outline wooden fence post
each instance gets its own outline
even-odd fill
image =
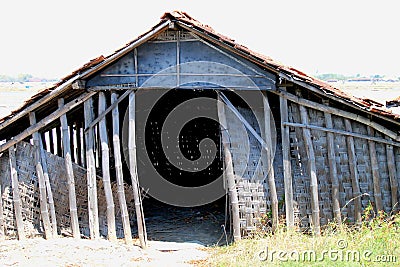
[[[115,208],[110,179],[109,148],[107,131],[106,120],[104,117],[99,123],[99,131],[101,146],[101,150],[102,170],[104,191],[107,204],[107,219],[108,239],[112,241],[116,241],[117,239],[116,235],[115,220]],[[101,114],[105,110],[106,106],[106,100],[104,92],[99,92],[99,98],[98,113]]]

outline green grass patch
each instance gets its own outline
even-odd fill
[[[400,266],[400,215],[388,215],[382,212],[375,216],[371,208],[364,213],[362,225],[356,227],[343,224],[339,226],[333,223],[325,226],[320,236],[315,236],[298,232],[289,232],[282,225],[274,234],[260,231],[254,237],[242,240],[231,245],[213,249],[207,263],[212,266],[336,266]]]

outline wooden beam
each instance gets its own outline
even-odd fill
[[[129,111],[128,139],[129,166],[131,177],[135,207],[138,228],[138,232],[140,243],[142,248],[146,248],[147,244],[147,236],[143,210],[141,197],[137,170],[136,131],[135,103],[135,92],[131,92],[129,98]]]
[[[62,142],[64,154],[64,162],[66,170],[69,196],[69,207],[70,213],[71,227],[72,233],[74,238],[79,239],[80,237],[80,233],[78,217],[77,210],[76,196],[75,189],[75,183],[73,167],[70,146],[70,136],[68,132],[68,123],[66,114],[63,114],[60,118],[61,125],[62,131]],[[64,107],[64,99],[60,98],[58,101],[58,105],[60,109]]]
[[[222,102],[220,93],[218,95],[218,101],[217,105],[218,109],[218,116],[220,124],[221,130],[221,136],[223,148],[224,155],[225,169],[225,175],[227,179],[227,183],[230,201],[232,210],[233,230],[234,241],[241,240],[240,221],[239,210],[238,197],[236,185],[233,168],[232,158],[230,150],[230,145],[228,133],[228,129],[226,129],[227,125],[224,103]]]
[[[347,145],[349,162],[350,176],[351,182],[352,184],[353,196],[355,215],[355,220],[356,224],[361,224],[361,218],[362,220],[361,213],[362,208],[361,203],[361,195],[359,183],[359,175],[357,169],[357,161],[356,157],[354,144],[354,140],[352,136],[347,136]],[[352,128],[350,120],[346,119],[344,119],[346,132],[347,131],[352,133]]]
[[[9,163],[10,167],[11,181],[13,196],[13,203],[15,219],[17,229],[18,239],[22,240],[26,239],[22,214],[22,206],[19,187],[18,176],[16,161],[15,149],[13,145],[8,149],[9,153]]]
[[[98,207],[97,198],[97,192],[96,171],[94,153],[94,136],[93,129],[91,129],[85,134],[86,152],[87,178],[88,194],[88,205],[89,221],[90,235],[91,239],[97,239],[100,237],[99,230]],[[93,120],[93,100],[94,99],[90,98],[85,101],[84,105],[84,109],[85,127],[89,125]]]
[[[305,148],[308,159],[308,169],[310,177],[310,187],[311,199],[312,219],[312,223],[313,233],[320,236],[320,217],[319,202],[318,181],[316,173],[316,167],[314,150],[313,143],[311,137],[311,132],[308,128],[303,128],[303,136]],[[309,123],[308,115],[307,111],[305,107],[301,105],[299,105],[300,112],[301,118],[302,123],[308,125]]]
[[[391,192],[391,200],[392,208],[393,210],[397,210],[399,209],[398,204],[398,185],[396,172],[395,161],[393,146],[387,144],[386,148],[388,169],[390,182]]]
[[[354,120],[371,127],[380,132],[388,136],[398,142],[400,142],[400,138],[398,134],[369,119],[359,115],[349,112],[332,107],[321,104],[299,97],[289,93],[282,90],[278,90],[277,94],[286,99],[304,106],[318,110],[324,112],[330,113],[348,119]]]
[[[44,148],[45,142],[43,141],[44,139],[44,134],[40,134],[39,137],[40,151],[44,177],[45,182],[46,186],[48,200],[50,215],[53,237],[57,237],[58,234],[57,229],[57,222],[55,208],[54,200],[51,186],[47,163],[47,159],[46,152]]]
[[[38,179],[39,189],[39,193],[40,207],[41,217],[43,224],[45,238],[48,239],[52,238],[53,234],[49,216],[47,198],[46,185],[43,170],[41,158],[40,143],[40,134],[37,132],[33,132],[32,136],[34,147],[34,158],[36,173]],[[31,126],[36,124],[36,117],[34,112],[29,112],[29,119]]]
[[[86,87],[86,81],[81,79],[77,79],[77,80],[73,82],[71,86],[72,86],[72,89],[79,90],[84,90]]]
[[[286,122],[285,121],[284,126],[294,127],[305,128],[312,130],[316,130],[321,131],[344,135],[362,139],[369,140],[376,142],[390,145],[398,147],[400,147],[400,143],[399,142],[395,142],[390,139],[385,139],[377,137],[373,137],[366,135],[358,133],[350,132],[343,130],[334,129],[322,127],[320,126],[311,125],[307,125],[300,123]]]
[[[109,147],[107,131],[106,120],[104,116],[103,118],[99,123],[99,131],[101,146],[101,152],[103,184],[104,188],[105,196],[107,204],[107,220],[108,240],[115,242],[117,239],[116,235],[115,218],[115,208],[111,185],[110,176],[110,170],[109,157],[110,159]],[[105,111],[106,105],[106,101],[105,94],[102,92],[99,93],[99,98],[98,113],[100,114]]]
[[[292,175],[290,157],[290,143],[289,128],[285,127],[284,123],[289,121],[288,114],[288,107],[287,100],[280,95],[280,108],[281,124],[282,146],[283,165],[284,183],[285,203],[286,219],[287,229],[294,229],[294,209],[293,194]],[[282,90],[286,90],[286,88],[279,88]]]
[[[121,97],[120,97],[113,103],[95,119],[87,126],[85,126],[85,130],[84,131],[85,133],[94,126],[98,123],[111,111],[123,100],[129,95],[131,91],[130,90],[126,90],[128,91],[125,91]]]
[[[132,245],[132,237],[129,217],[125,195],[124,188],[124,184],[121,155],[119,127],[119,115],[118,104],[112,111],[113,133],[113,142],[115,165],[116,176],[118,191],[118,196],[121,212],[122,222],[123,224],[125,241],[127,245]],[[117,95],[114,91],[111,96],[111,104],[114,104],[117,100]]]
[[[377,211],[383,210],[382,196],[381,189],[380,180],[379,167],[377,157],[375,143],[369,139],[368,143],[369,147],[369,151],[371,163],[371,167],[373,180],[373,186],[374,192],[375,206]],[[373,136],[375,135],[374,131],[371,127],[367,127],[367,131],[369,136]]]
[[[37,123],[24,130],[24,131],[17,135],[12,139],[5,143],[0,146],[0,153],[21,141],[22,141],[27,137],[31,135],[55,120],[75,107],[79,105],[84,101],[97,93],[95,92],[90,92],[82,95],[78,97],[72,101],[64,105],[63,109],[58,109]]]
[[[271,118],[271,111],[269,105],[267,97],[264,92],[263,97],[264,120],[265,130],[265,138],[268,149],[264,150],[266,154],[267,171],[268,171],[267,175],[268,179],[269,193],[271,202],[272,222],[272,231],[274,232],[277,228],[279,222],[278,205],[278,201],[275,181],[273,161],[274,156],[273,151],[272,141]]]
[[[0,241],[4,240],[5,238],[5,224],[4,215],[3,202],[2,198],[3,198],[2,184],[0,182]]]
[[[342,222],[340,206],[339,187],[339,181],[337,173],[336,160],[335,151],[334,138],[334,134],[331,132],[327,132],[327,147],[329,166],[329,172],[332,190],[332,199],[333,213],[335,221],[339,224],[343,223]],[[333,127],[332,117],[330,113],[324,112],[326,127],[332,129]]]

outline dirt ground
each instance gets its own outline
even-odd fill
[[[41,238],[28,239],[24,241],[12,240],[0,241],[0,266],[107,266],[195,266],[204,261],[208,255],[207,249],[198,244],[192,243],[182,243],[153,241],[149,241],[149,247],[143,251],[138,245],[129,246],[125,245],[123,240],[118,240],[118,243],[113,243],[106,240],[76,240],[72,238],[62,237],[50,240],[46,240]]]

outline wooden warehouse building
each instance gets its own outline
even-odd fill
[[[137,232],[141,245],[145,247],[147,238],[143,194],[148,194],[162,201],[165,193],[170,205],[189,205],[191,194],[200,205],[227,195],[233,236],[237,240],[257,229],[261,217],[270,214],[275,228],[279,216],[284,216],[288,227],[309,230],[318,234],[321,227],[330,221],[359,223],[363,211],[371,202],[376,209],[388,212],[397,209],[400,171],[400,118],[378,106],[372,101],[351,96],[323,82],[254,52],[222,35],[183,12],[170,12],[163,15],[160,22],[150,30],[111,55],[94,59],[52,87],[35,95],[20,108],[0,121],[0,209],[0,236],[22,238],[41,233],[48,239],[66,228],[77,238],[84,234],[94,239],[105,235],[111,240],[121,236],[131,243],[133,227]],[[168,120],[180,130],[172,148],[164,143],[164,136],[177,130],[163,123]],[[155,189],[147,182],[158,174],[167,180]],[[200,191],[217,180],[216,192]],[[179,114],[180,124],[167,114]],[[207,166],[197,168],[202,159]],[[181,185],[177,189],[170,184]],[[207,199],[200,199],[204,193]]]

